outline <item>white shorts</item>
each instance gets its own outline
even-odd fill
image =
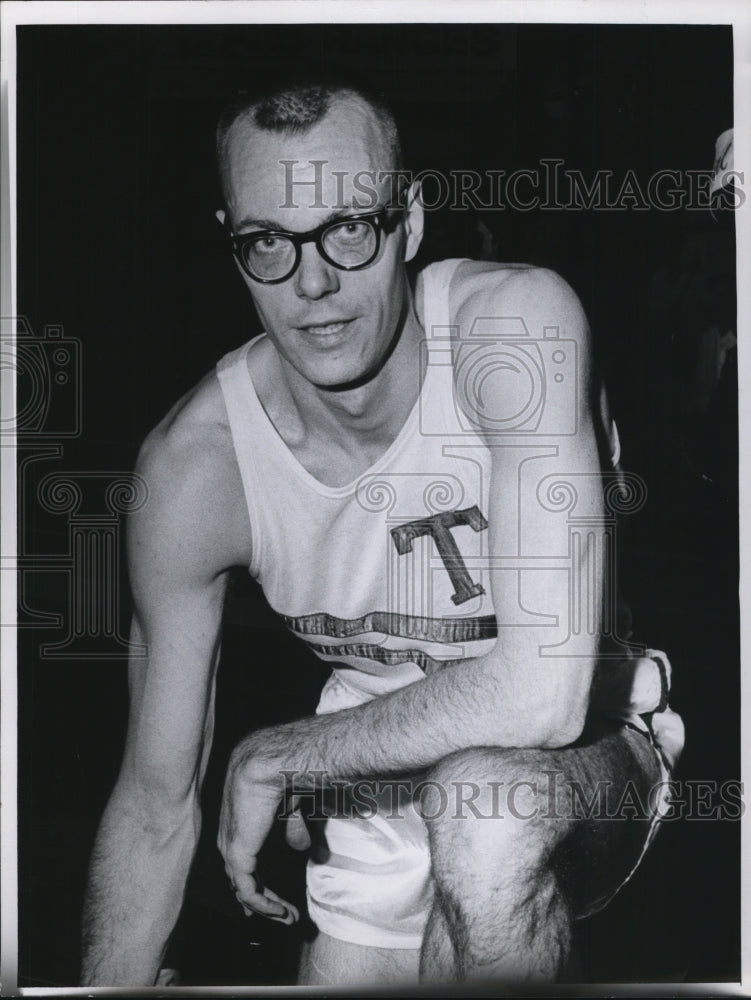
[[[325,821],[325,837],[329,856],[323,864],[310,860],[307,867],[307,890],[309,914],[320,930],[333,937],[350,943],[375,947],[420,949],[433,896],[427,829],[409,793],[392,786],[390,791],[377,797],[378,807],[370,817],[330,818]]]

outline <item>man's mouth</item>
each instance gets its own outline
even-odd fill
[[[328,336],[336,334],[342,331],[352,321],[348,319],[330,321],[319,324],[306,324],[300,328],[305,332],[317,336]]]

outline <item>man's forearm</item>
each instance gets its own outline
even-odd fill
[[[536,688],[522,682],[518,673],[499,671],[488,657],[457,663],[416,683],[352,709],[309,718],[256,732],[243,741],[234,751],[233,764],[249,766],[255,780],[278,780],[280,770],[294,770],[296,784],[304,783],[306,771],[312,784],[323,771],[327,779],[354,779],[375,774],[411,772],[432,765],[451,752],[483,745],[515,747],[531,746],[548,747],[565,745],[578,737],[582,720],[571,719],[564,724],[555,714],[556,662],[550,661],[548,682]],[[581,669],[582,701],[585,706],[591,675],[591,667],[584,662]]]
[[[92,857],[84,913],[81,981],[83,985],[103,985],[154,986],[169,936],[179,915],[184,889],[198,834],[198,820],[188,812],[171,824],[164,820],[152,830],[134,812],[124,809],[115,799],[109,805],[102,821]]]

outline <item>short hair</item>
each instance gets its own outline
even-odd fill
[[[246,91],[239,91],[226,106],[219,118],[216,130],[215,146],[217,166],[221,188],[226,200],[226,152],[232,127],[239,118],[246,118],[259,130],[286,134],[303,134],[324,118],[337,98],[355,97],[365,103],[372,111],[381,130],[390,161],[390,169],[397,171],[402,168],[402,156],[400,138],[393,114],[383,99],[359,87],[341,83],[317,81],[306,81],[281,87],[262,96],[254,95]]]

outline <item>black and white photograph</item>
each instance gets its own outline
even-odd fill
[[[746,289],[736,253],[748,231],[748,110],[737,98],[749,27],[732,4],[559,5],[517,4],[323,4],[4,4],[2,379],[3,996],[149,988],[163,996],[226,986],[232,995],[297,985],[321,991],[544,996],[579,989],[730,995],[742,988],[742,781],[739,370]]]

